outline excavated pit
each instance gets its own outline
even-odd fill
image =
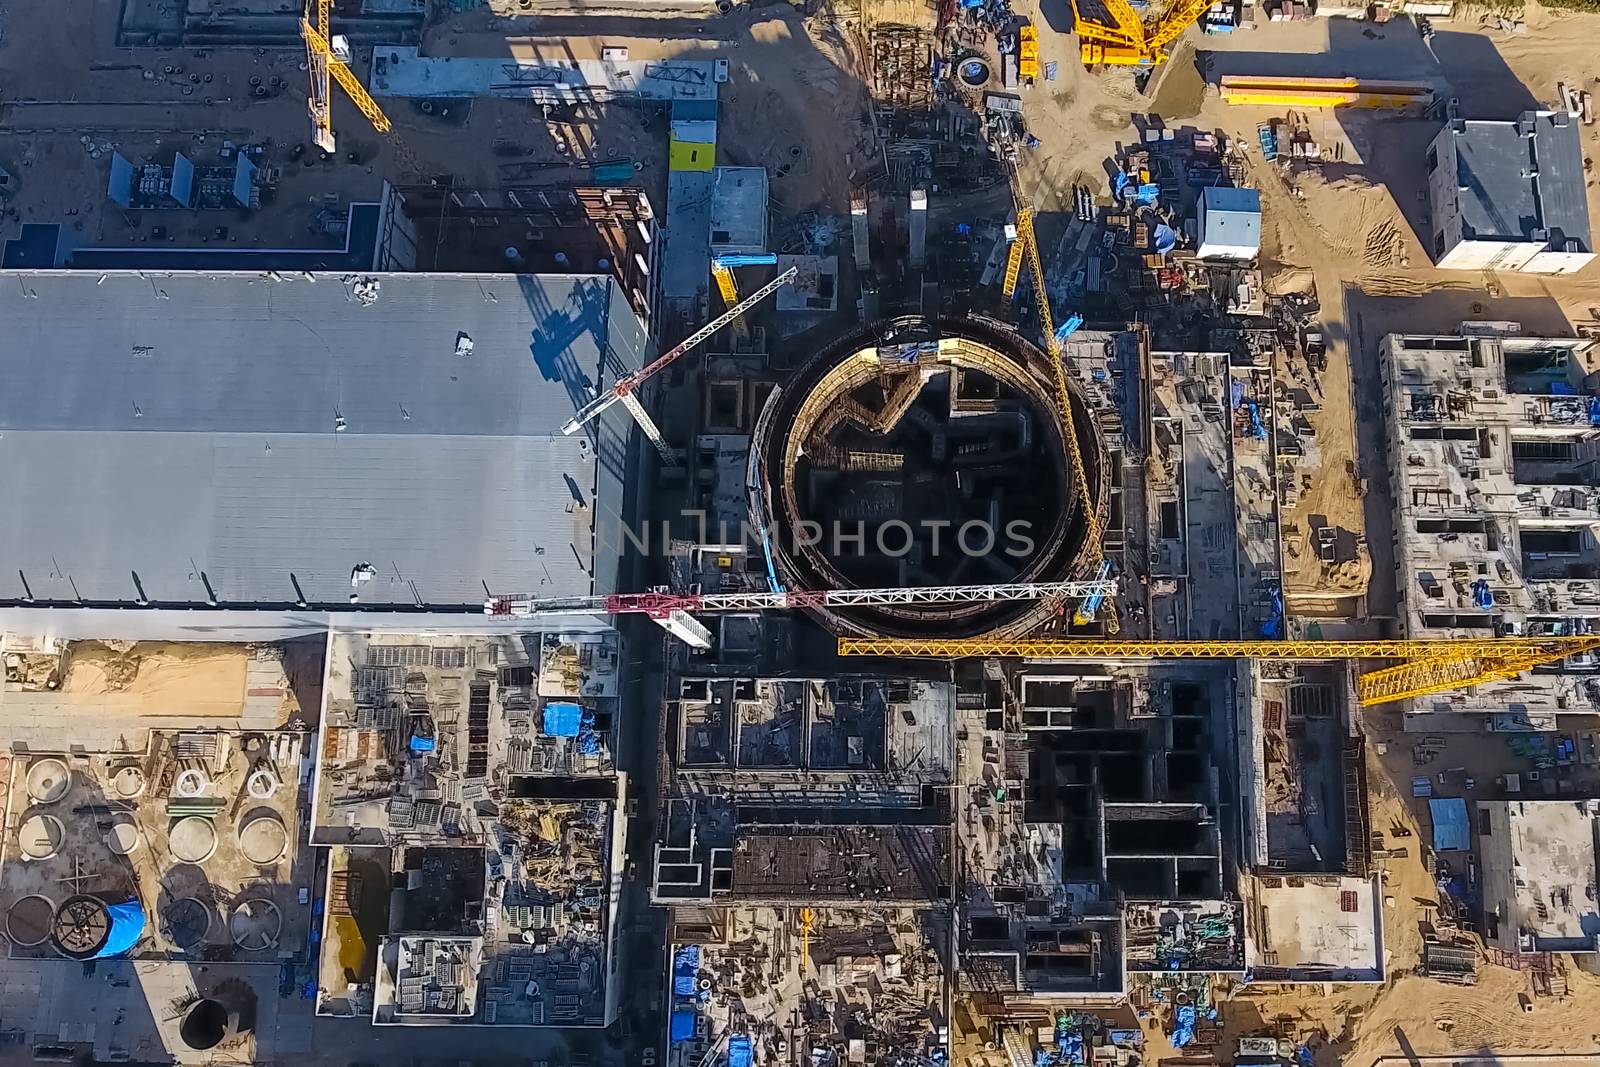
[[[767,531],[768,552],[779,580],[789,589],[893,588],[1066,580],[1088,576],[1087,511],[1074,482],[1047,355],[1003,324],[989,320],[906,318],[876,323],[841,337],[820,351],[771,395],[757,422],[754,444],[763,488],[751,498],[752,524]],[[817,617],[834,632],[896,636],[1018,634],[1035,628],[1058,609],[1051,602],[1011,602],[816,608]],[[1107,494],[1103,443],[1081,397],[1070,391],[1074,427],[1096,511],[1103,517]]]

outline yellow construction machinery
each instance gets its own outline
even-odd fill
[[[1515,677],[1536,667],[1557,663],[1567,657],[1600,649],[1600,634],[1568,636],[1414,640],[1136,641],[1082,639],[1050,640],[840,638],[837,646],[840,655],[955,659],[966,657],[998,656],[1043,659],[1094,659],[1107,660],[1244,658],[1286,660],[1374,659],[1403,661],[1396,665],[1371,671],[1358,677],[1357,692],[1360,706],[1371,706]]]
[[[331,100],[330,77],[337,82],[378,133],[391,134],[390,120],[348,67],[349,52],[343,36],[331,36],[331,0],[316,0],[315,21],[304,16],[301,21],[301,32],[307,48],[309,77],[308,107],[313,125],[313,142],[324,151],[332,155],[336,144],[331,122]]]
[[[1104,14],[1086,12],[1088,0],[1072,0],[1075,28],[1080,40],[1080,56],[1086,66],[1148,66],[1163,63],[1168,57],[1165,49],[1211,6],[1212,0],[1177,0],[1148,27],[1126,0],[1103,0]]]
[[[801,958],[800,973],[803,982],[809,970],[809,947],[815,928],[815,910],[809,907],[804,907],[800,909],[799,919],[801,942]]]
[[[1019,280],[1022,259],[1026,257],[1029,267],[1035,304],[1040,318],[1040,327],[1051,366],[1075,490],[1084,510],[1087,526],[1085,540],[1094,570],[1100,570],[1101,531],[1097,500],[1091,491],[1086,466],[1073,421],[1073,409],[1063,359],[1063,343],[1056,330],[1045,283],[1045,274],[1034,228],[1034,207],[1022,189],[1020,177],[1014,167],[1010,176],[1016,211],[1016,235],[1010,247],[1002,286],[1002,296],[1008,302],[1013,298]],[[1114,600],[1106,611],[1105,624],[1109,633],[1116,633],[1118,629]],[[1074,622],[1082,626],[1094,621],[1081,602],[1074,612]]]
[[[1040,71],[1037,28],[1030,23],[1025,23],[1018,29],[1018,73],[1021,79],[1030,83],[1038,78]]]

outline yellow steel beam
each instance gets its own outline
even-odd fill
[[[1202,641],[1044,640],[841,638],[838,642],[839,655],[936,658],[988,656],[1052,659],[1201,659],[1246,658],[1283,660],[1384,659],[1409,661],[1396,666],[1372,672],[1358,679],[1358,702],[1367,706],[1515,677],[1529,669],[1600,648],[1600,635],[1585,636],[1399,640]]]
[[[1558,660],[1571,653],[1553,654],[1546,651],[1537,654],[1515,655],[1502,658],[1487,656],[1411,660],[1395,666],[1363,674],[1358,679],[1357,687],[1360,703],[1364,706],[1384,703],[1516,677],[1535,667]]]
[[[951,638],[947,639],[839,638],[838,647],[840,655],[927,658],[957,658],[975,656],[1112,659],[1180,658],[1187,659],[1247,658],[1270,659],[1427,659],[1476,657],[1505,658],[1521,655],[1570,655],[1600,648],[1600,635],[1577,636],[1517,637],[1461,639],[1319,640],[1223,640],[1155,641],[1151,640]]]
[[[712,272],[722,298],[727,307],[731,308],[738,303],[739,298],[734,277],[730,268],[714,261],[712,265]]]
[[[1019,207],[1018,236],[1009,246],[1002,288],[1002,298],[1009,302],[1014,295],[1020,276],[1020,271],[1023,253],[1023,245],[1021,239],[1021,214],[1028,209]]]

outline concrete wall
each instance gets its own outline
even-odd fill
[[[1498,917],[1496,937],[1489,938],[1485,929],[1485,940],[1506,951],[1516,951],[1519,918],[1516,904],[1514,858],[1511,848],[1511,835],[1508,804],[1504,801],[1495,803],[1477,803],[1473,814],[1482,826],[1486,817],[1490,833],[1478,835],[1480,863],[1480,881],[1483,905],[1486,916]]]

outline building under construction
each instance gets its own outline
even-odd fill
[[[756,424],[752,448],[763,494],[750,502],[755,528],[765,528],[777,581],[802,588],[886,587],[1042,581],[1088,576],[1099,547],[1089,545],[1088,530],[1102,526],[1110,479],[1104,443],[1082,397],[1074,393],[1071,427],[1077,441],[1067,442],[1047,356],[1004,325],[984,320],[904,318],[845,333],[796,370],[769,398]],[[1054,610],[1049,604],[988,604],[912,608],[884,607],[818,612],[822,622],[834,632],[944,635],[1022,632],[1038,627]],[[1085,479],[1074,479],[1072,450],[1083,456]],[[822,533],[817,539],[797,535],[807,526]]]
[[[1600,544],[1595,535],[1594,465],[1600,455],[1593,438],[1600,410],[1593,394],[1600,379],[1600,344],[1591,339],[1526,337],[1517,323],[1464,323],[1454,335],[1390,335],[1384,339],[1381,364],[1394,516],[1399,611],[1405,636],[1448,638],[1589,634],[1600,624]],[[1600,679],[1593,654],[1585,653],[1535,671],[1411,701],[1411,711],[1428,715],[1491,715],[1496,729],[1555,730],[1557,715],[1600,709]],[[1414,715],[1419,729],[1432,730],[1431,719]]]
[[[613,757],[620,679],[616,634],[538,632],[474,637],[334,633],[329,637],[324,714],[311,807],[311,844],[330,848],[318,1010],[330,1016],[368,1015],[379,1025],[605,1026],[615,1019],[621,992],[615,982],[618,891],[626,821],[621,801],[625,784]]]

